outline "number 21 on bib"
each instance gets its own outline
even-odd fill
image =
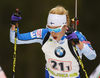
[[[49,62],[49,63],[52,69],[55,70],[59,71],[68,72],[72,70],[72,68],[71,63],[72,65],[71,61],[63,61],[52,59],[50,57]]]

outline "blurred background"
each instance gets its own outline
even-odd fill
[[[0,0],[0,36],[1,34],[0,41],[0,65],[4,71],[8,78],[12,78],[13,53],[13,49],[14,45],[10,42],[9,35],[9,33],[11,25],[10,24],[11,20],[11,15],[15,12],[16,8],[19,8],[21,12],[22,19],[19,24],[20,32],[20,33],[24,33],[32,31],[36,29],[43,28],[45,28],[46,23],[49,10],[54,7],[58,5],[61,5],[65,7],[69,12],[70,19],[74,18],[74,13],[75,4],[74,6],[75,0]],[[84,57],[83,55],[83,61],[86,71],[87,69],[88,75],[90,75],[100,62],[100,55],[99,57],[100,51],[100,29],[100,7],[100,0],[78,0],[78,17],[79,21],[78,30],[80,31],[86,36],[87,40],[91,41],[92,45],[92,47],[96,50],[97,56],[97,58],[96,59],[91,61]],[[16,74],[16,78],[46,78],[44,77],[45,69],[45,60],[44,55],[41,49],[41,45],[36,43],[32,44],[22,45],[17,45],[17,55]],[[81,74],[82,78],[85,78],[83,73]]]

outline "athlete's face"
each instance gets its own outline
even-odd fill
[[[66,32],[67,25],[63,25],[65,26],[49,26],[47,27],[51,29],[47,29],[50,30],[50,33],[53,38],[57,41],[61,40],[62,36],[66,35],[65,34],[65,30]],[[60,31],[60,29],[61,29],[61,30]]]

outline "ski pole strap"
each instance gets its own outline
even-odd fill
[[[83,72],[84,71],[86,78],[88,78],[88,75],[85,69],[84,70],[84,65],[81,59],[80,58],[80,57],[77,50],[76,46],[74,44],[74,48],[77,54],[78,59],[82,68]]]

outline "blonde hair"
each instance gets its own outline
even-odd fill
[[[68,13],[68,10],[67,10],[62,6],[59,5],[55,7],[50,10],[49,13],[53,14],[66,15],[67,23],[68,28],[69,27],[70,21]]]

